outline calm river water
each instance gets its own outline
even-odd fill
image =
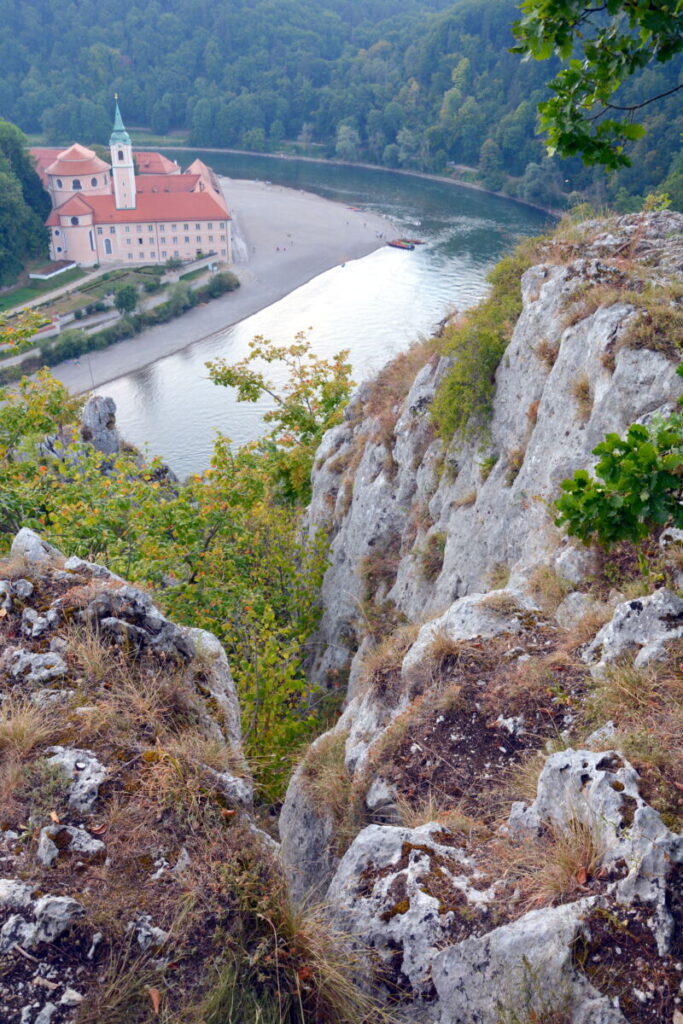
[[[407,254],[384,248],[364,258],[326,272],[273,305],[218,334],[97,389],[115,399],[119,426],[124,438],[153,455],[161,455],[180,477],[207,468],[217,430],[239,444],[258,436],[263,428],[261,415],[269,407],[237,404],[230,389],[217,387],[209,382],[204,362],[222,355],[233,362],[245,356],[250,338],[259,333],[279,343],[290,343],[297,331],[310,329],[316,352],[328,356],[344,348],[350,349],[356,382],[366,378],[417,337],[430,334],[448,311],[470,307],[486,292],[485,272],[520,236],[540,233],[549,219],[533,209],[452,185],[378,171],[260,157],[244,157],[195,151],[191,154],[169,153],[183,165],[198,156],[218,172],[236,178],[261,179],[306,190],[389,216],[404,235],[422,237],[426,244]]]

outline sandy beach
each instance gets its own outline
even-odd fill
[[[308,193],[262,182],[222,178],[221,183],[232,216],[235,239],[235,263],[231,268],[240,278],[241,286],[237,291],[191,311],[171,323],[150,329],[134,338],[82,357],[79,363],[68,361],[52,368],[53,375],[67,385],[73,393],[82,393],[140,368],[222,330],[270,305],[318,275],[333,267],[366,255],[383,245],[395,230],[385,218]]]

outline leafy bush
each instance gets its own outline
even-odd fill
[[[562,494],[555,504],[558,511],[556,524],[565,526],[570,534],[586,542],[595,540],[607,548],[621,540],[640,542],[656,529],[669,522],[678,527],[683,527],[683,413],[677,411],[665,419],[656,419],[646,426],[634,423],[623,438],[612,432],[593,451],[600,459],[595,468],[596,479],[584,470],[577,471],[572,478],[562,482]]]
[[[483,428],[490,417],[495,386],[495,373],[522,308],[520,279],[525,270],[532,264],[531,247],[527,244],[503,260],[487,275],[492,287],[489,297],[466,314],[462,322],[445,333],[444,353],[455,361],[441,382],[432,406],[432,415],[441,436],[448,441],[454,433],[475,434]]]
[[[24,378],[17,389],[0,394],[0,533],[9,536],[23,524],[37,529],[66,552],[102,562],[129,579],[156,592],[156,599],[172,619],[213,631],[224,643],[241,700],[245,748],[265,802],[278,801],[300,745],[319,731],[327,706],[307,682],[303,666],[308,644],[319,618],[318,592],[327,565],[325,537],[301,538],[298,497],[307,493],[312,457],[320,434],[339,414],[350,387],[348,366],[341,356],[329,363],[312,356],[306,342],[280,350],[261,341],[255,345],[273,361],[284,360],[293,374],[271,418],[275,425],[272,434],[262,442],[234,451],[225,437],[217,441],[210,471],[181,485],[167,480],[157,462],[141,469],[134,455],[105,456],[78,442],[64,446],[58,457],[46,459],[39,446],[45,434],[65,436],[60,429],[76,422],[80,403],[44,369],[35,380]],[[244,364],[221,368],[222,377],[241,381],[247,392],[267,383]],[[107,344],[116,334],[139,329],[143,316],[120,321],[97,336],[98,344]],[[61,337],[62,351],[77,352],[92,340],[77,331]]]

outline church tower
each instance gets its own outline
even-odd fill
[[[116,105],[114,126],[110,138],[110,145],[115,201],[116,209],[136,209],[136,198],[135,175],[131,140],[123,124],[118,104],[118,97],[115,97]]]

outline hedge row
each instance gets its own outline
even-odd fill
[[[25,375],[36,371],[43,366],[54,366],[65,360],[76,358],[88,352],[106,348],[120,341],[133,337],[148,328],[171,321],[197,305],[218,297],[239,287],[239,279],[232,273],[227,271],[214,274],[206,284],[196,289],[180,282],[173,287],[167,300],[149,311],[132,314],[122,318],[107,328],[89,335],[82,330],[67,330],[55,340],[49,339],[44,340],[41,354],[28,356],[18,364],[0,369],[0,385],[10,384]]]

